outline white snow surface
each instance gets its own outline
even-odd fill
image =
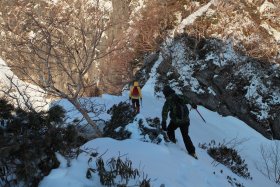
[[[271,9],[275,9],[276,7],[273,3],[269,2],[266,0],[265,0],[263,4],[259,7],[259,12],[262,13]]]
[[[165,100],[161,97],[155,97],[154,92],[156,69],[161,61],[160,57],[150,74],[150,78],[142,89],[143,95],[143,102],[140,113],[136,117],[135,121],[128,125],[127,129],[132,132],[131,139],[120,141],[109,138],[99,138],[92,140],[80,147],[84,150],[94,150],[103,155],[102,157],[105,161],[113,157],[117,157],[121,154],[123,159],[127,158],[133,162],[132,166],[140,170],[151,179],[151,186],[156,187],[160,187],[163,183],[165,187],[229,187],[233,186],[227,181],[227,176],[235,178],[237,182],[247,187],[278,187],[275,183],[269,180],[255,168],[263,162],[260,153],[260,146],[268,147],[280,142],[278,141],[271,141],[265,138],[247,125],[236,118],[232,117],[224,117],[201,106],[198,107],[198,111],[202,114],[206,121],[205,124],[195,110],[190,110],[190,121],[189,134],[196,148],[196,152],[199,158],[197,161],[187,154],[179,129],[176,130],[177,144],[156,144],[149,142],[143,142],[148,139],[140,134],[138,127],[138,120],[143,119],[146,126],[145,119],[149,117],[157,117],[161,118],[161,110]],[[91,179],[86,179],[86,172],[89,166],[94,167],[93,163],[89,162],[90,153],[82,153],[75,159],[71,160],[70,166],[67,166],[66,161],[59,153],[57,155],[61,163],[58,169],[52,169],[51,173],[42,180],[39,187],[86,187],[93,186],[97,187],[102,186],[99,181],[98,175],[95,173]],[[249,171],[253,179],[249,180],[238,176],[221,164],[213,165],[213,160],[204,149],[199,148],[198,143],[208,143],[212,140],[219,142],[243,142],[237,143],[236,148],[241,156],[248,165]],[[128,94],[125,90],[121,96],[114,96],[106,94],[94,99],[99,102],[104,103],[108,108],[113,105],[128,99]],[[106,120],[111,118],[107,114],[100,117]],[[64,100],[63,106],[70,107]],[[130,185],[134,184],[138,181],[131,181]]]
[[[188,25],[192,24],[196,19],[198,17],[202,15],[206,12],[211,5],[215,2],[215,0],[211,0],[210,2],[200,8],[195,12],[191,14],[187,17],[181,21],[180,25],[175,29],[178,33],[182,33],[184,32],[184,28]]]
[[[39,111],[41,110],[45,110],[49,107],[48,103],[49,103],[48,99],[46,99],[46,95],[44,91],[37,86],[30,84],[20,80],[10,69],[2,59],[0,57],[0,97],[3,93],[3,91],[6,91],[10,89],[9,94],[13,97],[12,101],[13,103],[21,105],[22,109],[26,107],[25,102],[26,104],[26,101],[33,106],[33,108]]]
[[[267,30],[268,33],[273,36],[275,40],[279,43],[280,43],[280,31],[278,31],[266,23],[262,23],[260,26],[264,28],[266,30]]]
[[[197,161],[187,154],[179,129],[176,130],[177,144],[155,144],[148,141],[148,138],[141,135],[138,126],[139,118],[143,120],[145,125],[147,125],[146,118],[161,117],[161,112],[165,99],[154,95],[155,78],[157,78],[156,69],[162,60],[161,55],[151,72],[150,78],[142,89],[143,97],[143,104],[140,112],[132,123],[127,125],[127,129],[132,133],[131,138],[126,140],[120,141],[109,138],[99,138],[92,140],[80,147],[84,150],[89,150],[89,153],[81,153],[77,158],[70,160],[70,164],[61,154],[55,153],[61,165],[56,169],[54,169],[40,182],[39,187],[101,187],[98,175],[95,173],[91,179],[86,179],[86,172],[89,167],[94,167],[93,163],[88,162],[90,157],[90,150],[95,150],[99,152],[105,160],[122,155],[124,159],[127,158],[133,161],[133,167],[143,171],[151,180],[151,186],[156,187],[161,187],[163,183],[165,187],[228,187],[235,186],[228,182],[227,176],[237,179],[235,182],[242,184],[247,187],[278,187],[275,183],[264,176],[256,167],[261,165],[263,160],[260,153],[260,147],[263,146],[268,148],[275,145],[275,143],[279,144],[279,141],[272,141],[265,138],[246,124],[238,119],[233,117],[224,117],[201,106],[198,106],[198,110],[206,120],[205,124],[195,110],[190,110],[190,121],[189,134],[196,148],[196,152],[199,158]],[[233,173],[226,167],[221,164],[214,163],[211,157],[207,154],[206,150],[199,148],[198,144],[203,143],[208,143],[213,140],[216,142],[243,142],[236,145],[236,149],[248,165],[249,171],[253,179],[251,180],[245,179]],[[175,59],[172,63],[183,73],[182,80],[191,86],[193,91],[200,92],[199,85],[196,79],[191,76],[193,70],[188,66],[182,66],[180,62],[185,60],[181,53],[182,46],[178,45],[173,48],[177,51]],[[104,94],[100,97],[90,98],[97,103],[104,104],[108,110],[112,105],[117,104],[122,101],[128,102],[128,92],[124,91],[121,96],[117,96]],[[186,26],[193,23],[196,18],[204,14],[215,1],[211,0],[209,3],[199,9],[188,17],[183,19],[181,23],[174,31],[181,33]],[[255,99],[258,103],[263,104],[260,97],[253,91],[258,89],[259,84],[253,82],[247,89],[247,99]],[[64,106],[69,112],[67,113],[70,120],[81,117],[71,104],[65,100],[61,100],[60,105]],[[10,73],[9,69],[1,66],[0,71],[0,75],[1,81],[6,81],[4,74]],[[235,57],[229,47],[223,51],[224,58]],[[279,41],[279,32],[267,27],[263,25],[264,28],[272,32],[269,33],[274,35],[275,39]],[[97,117],[106,121],[110,119],[110,115],[105,113]],[[275,93],[272,101],[279,104],[280,100],[279,93]],[[111,5],[110,1],[102,1],[107,9],[111,9]],[[260,10],[261,13],[268,7],[273,8],[264,3]],[[262,113],[261,117],[265,117],[267,113]],[[132,181],[130,185],[134,185],[136,181]],[[4,63],[0,58],[0,64]],[[266,111],[266,105],[262,107]],[[60,0],[53,0],[55,3]],[[142,0],[139,7],[142,7]],[[32,32],[29,37],[33,37]],[[211,92],[211,87],[207,90]],[[175,90],[179,93],[181,90]]]

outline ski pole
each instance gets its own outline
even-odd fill
[[[205,120],[197,109],[195,109],[204,122],[206,123],[206,121]]]
[[[128,99],[124,101],[126,104],[127,101],[130,102],[129,100],[131,99]]]
[[[131,103],[130,99],[128,99],[123,102],[127,103],[127,101],[130,106],[131,104]]]

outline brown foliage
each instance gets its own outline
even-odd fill
[[[161,43],[166,37],[167,33],[167,29],[173,28],[175,19],[174,13],[182,7],[178,6],[183,2],[177,1],[166,1],[156,0],[154,1],[148,1],[145,8],[142,9],[133,20],[133,24],[130,26],[132,27],[130,35],[131,35],[132,44],[134,47],[134,49],[140,53],[153,52],[158,50]]]

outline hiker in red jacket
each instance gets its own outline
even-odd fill
[[[140,99],[142,103],[142,97],[141,88],[139,87],[139,83],[136,81],[134,81],[134,83],[132,87],[130,87],[130,89],[129,98],[132,103],[132,105],[134,109],[134,112],[135,110],[138,114],[140,111],[140,101],[139,101]]]

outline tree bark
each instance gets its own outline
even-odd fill
[[[102,132],[101,132],[96,124],[90,117],[88,113],[79,102],[79,101],[76,100],[78,99],[69,99],[69,100],[74,106],[83,116],[88,123],[89,124],[93,127],[94,131],[95,131],[94,138],[97,138],[102,136]]]

